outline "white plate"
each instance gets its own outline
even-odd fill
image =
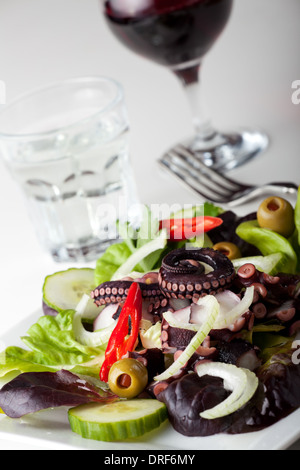
[[[258,432],[236,435],[219,434],[214,436],[194,438],[186,437],[178,433],[167,423],[163,424],[160,429],[152,432],[137,440],[114,443],[107,443],[84,439],[71,431],[68,421],[66,408],[58,408],[40,412],[17,419],[12,419],[0,414],[0,439],[4,440],[13,441],[24,448],[32,446],[62,450],[76,449],[81,450],[157,450],[177,451],[192,450],[285,450],[300,438],[300,409],[296,411],[286,418],[266,429]],[[21,345],[19,338],[24,335],[30,326],[37,321],[41,313],[37,312],[22,322],[15,328],[11,330],[0,339],[1,347],[6,347],[12,345]]]

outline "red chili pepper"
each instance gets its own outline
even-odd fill
[[[109,340],[105,354],[105,358],[100,371],[100,380],[107,382],[110,368],[116,362],[121,359],[126,352],[134,350],[138,337],[139,327],[142,316],[142,295],[140,287],[138,283],[134,282],[129,289],[127,297],[118,320],[117,324],[112,333]],[[127,338],[129,331],[129,319],[131,319],[131,331],[129,337]]]
[[[207,216],[200,216],[191,218],[183,219],[176,219],[164,220],[160,222],[160,229],[167,229],[168,235],[169,240],[175,241],[179,241],[191,239],[199,235],[200,234],[205,233],[221,225],[223,222],[222,218]]]

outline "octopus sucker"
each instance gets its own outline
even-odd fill
[[[188,299],[199,298],[205,295],[214,295],[221,290],[227,289],[232,283],[236,275],[234,267],[232,263],[227,256],[220,252],[210,248],[195,249],[191,250],[182,248],[171,252],[163,260],[159,275],[159,281],[160,288],[167,298],[184,298]]]
[[[129,289],[133,281],[127,280],[119,280],[117,281],[109,281],[102,284],[95,289],[91,293],[91,297],[96,305],[103,305],[113,303],[121,303],[125,301],[129,291]],[[158,283],[154,283],[150,284],[142,282],[138,282],[141,288],[142,294],[143,299],[152,301],[160,302],[166,299]]]
[[[232,283],[236,275],[233,265],[226,255],[211,248],[187,249],[182,248],[177,250],[172,251],[164,257],[159,273],[146,273],[143,278],[134,280],[129,278],[113,281],[104,282],[91,292],[91,297],[94,301],[96,305],[103,305],[113,303],[120,303],[125,301],[132,282],[138,282],[141,288],[143,300],[153,302],[161,302],[156,308],[165,307],[170,299],[178,299],[192,301],[196,300],[206,295],[215,295],[219,292],[228,288]]]

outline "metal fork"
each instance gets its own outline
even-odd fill
[[[264,194],[272,193],[279,194],[294,194],[298,191],[298,187],[295,183],[275,182],[259,186],[244,184],[238,182],[206,166],[197,156],[198,155],[183,145],[178,145],[166,153],[158,162],[161,167],[169,172],[181,183],[191,190],[198,196],[215,203],[225,203],[229,206],[236,206],[258,197]]]

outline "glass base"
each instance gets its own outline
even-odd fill
[[[214,132],[214,133],[201,138],[193,138],[182,143],[195,153],[207,166],[219,171],[227,171],[242,165],[259,154],[267,148],[269,144],[268,136],[262,132],[249,130],[241,130],[240,132],[227,134]]]
[[[54,261],[61,263],[69,262],[78,263],[78,262],[83,263],[94,262],[104,253],[107,248],[118,241],[117,239],[110,239],[108,240],[100,241],[95,241],[91,243],[80,246],[62,246],[58,248],[51,250],[51,254]]]

